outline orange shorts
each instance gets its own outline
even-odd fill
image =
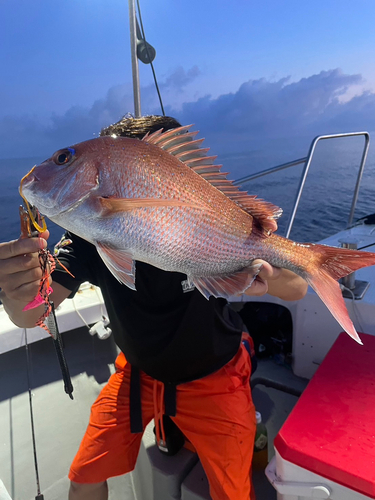
[[[246,500],[250,499],[251,481],[250,474],[256,426],[255,411],[250,392],[249,380],[251,368],[249,355],[242,343],[237,355],[226,365],[216,372],[204,378],[177,386],[177,413],[173,420],[196,449],[207,476],[210,486],[210,493],[213,500]],[[110,378],[108,383],[103,389],[92,407],[89,424],[77,454],[72,464],[69,475],[70,480],[79,483],[98,483],[117,475],[121,475],[134,469],[141,442],[142,434],[131,434],[129,407],[130,367],[126,362],[124,355],[120,354],[116,361],[116,371]],[[155,404],[155,390],[161,395],[163,384],[141,372],[142,408],[143,422],[144,428],[154,416]]]

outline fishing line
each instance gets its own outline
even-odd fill
[[[358,248],[357,250],[361,250],[372,246],[375,245],[375,242],[369,244]]]
[[[44,496],[41,493],[39,475],[37,455],[36,446],[35,432],[33,411],[32,398],[30,378],[30,366],[31,368],[30,359],[27,338],[27,331],[25,327],[24,331],[25,339],[25,345],[27,365],[27,376],[29,399],[30,416],[31,424],[32,440],[34,460],[35,475],[36,479],[37,493],[35,500],[44,500]]]
[[[160,104],[163,116],[165,116],[165,113],[163,104],[155,72],[154,67],[149,54],[147,44],[146,42],[145,47],[148,58],[151,67],[154,79],[155,85],[159,99]],[[145,42],[147,41],[146,38],[144,30],[143,25],[140,7],[139,0],[137,0],[137,5],[142,36]]]

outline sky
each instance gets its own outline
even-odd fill
[[[218,152],[241,150],[268,138],[312,137],[319,134],[375,129],[375,67],[374,62],[375,34],[375,0],[316,0],[312,2],[297,0],[189,0],[139,0],[147,40],[155,47],[157,53],[154,65],[166,113],[175,117],[183,124],[193,124]],[[56,150],[97,136],[101,128],[134,111],[132,92],[128,3],[124,0],[0,0],[1,29],[0,34],[0,158],[49,156]],[[141,96],[142,114],[161,114],[150,66],[140,63]]]

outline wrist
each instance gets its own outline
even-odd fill
[[[27,311],[23,311],[24,307],[29,303],[22,300],[11,299],[7,297],[3,290],[0,293],[0,299],[3,305],[5,311],[9,317],[10,320],[17,326],[21,328],[30,328],[34,327],[36,322],[41,315],[44,309],[44,306],[40,306],[37,308]]]

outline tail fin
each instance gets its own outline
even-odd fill
[[[326,305],[332,314],[345,331],[355,340],[362,345],[362,343],[350,318],[337,280],[360,268],[375,265],[375,254],[367,252],[346,249],[342,249],[320,245],[311,245],[314,255],[307,270],[307,275],[306,280]]]

